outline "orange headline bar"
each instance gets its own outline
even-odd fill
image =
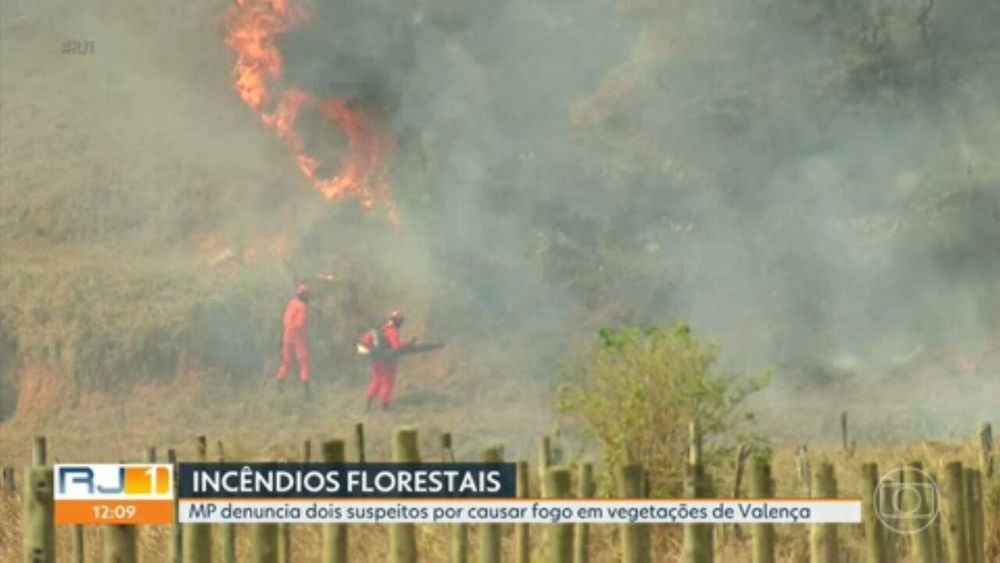
[[[59,500],[54,503],[54,519],[56,525],[151,525],[172,524],[174,520],[174,502],[169,500],[106,501],[93,500]]]

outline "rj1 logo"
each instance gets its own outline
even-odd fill
[[[139,496],[154,498],[173,498],[172,466],[167,464],[88,464],[86,465],[56,465],[56,499],[134,498]]]

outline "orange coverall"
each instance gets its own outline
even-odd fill
[[[391,400],[397,369],[397,358],[380,358],[372,361],[371,380],[367,390],[367,400],[370,401],[377,397],[383,406],[387,406]],[[404,349],[407,345],[400,341],[398,328],[390,321],[384,325],[381,329],[385,344],[388,349],[395,351]],[[363,344],[369,346],[375,345],[369,336]]]
[[[288,304],[285,311],[283,321],[284,330],[282,340],[281,365],[277,374],[277,379],[282,382],[286,377],[290,367],[293,353],[298,364],[300,381],[308,381],[310,377],[310,370],[307,331],[308,323],[308,311],[306,303],[296,296]]]

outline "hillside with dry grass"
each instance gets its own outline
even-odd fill
[[[370,426],[375,454],[384,452],[389,427],[415,422],[430,445],[440,432],[452,431],[469,459],[486,443],[502,442],[512,456],[529,457],[535,439],[556,424],[553,394],[571,361],[604,326],[664,326],[683,319],[720,346],[727,370],[777,369],[774,384],[754,399],[758,426],[779,449],[779,486],[791,487],[791,446],[836,440],[838,414],[848,410],[861,451],[853,461],[830,452],[850,491],[856,459],[946,461],[975,455],[961,440],[1000,410],[1000,64],[996,6],[968,1],[933,7],[853,2],[575,2],[259,2],[92,2],[4,0],[0,33],[0,461],[25,465],[30,435],[48,435],[55,459],[130,460],[150,446],[187,451],[194,435],[205,434],[246,458],[293,456],[300,441],[345,434],[360,419]],[[407,311],[406,335],[448,342],[442,352],[407,360],[394,411],[363,413],[367,365],[354,355],[355,338],[396,307]],[[284,303],[302,280],[314,285],[312,341],[315,379],[307,402],[295,385],[281,393],[273,384]],[[369,530],[357,552],[376,561],[381,530]],[[444,550],[445,534],[427,531],[427,550]],[[295,540],[312,546],[319,532],[305,527]],[[796,531],[784,540],[788,554],[802,547]],[[667,529],[656,541],[676,546],[676,533]],[[157,531],[142,539],[154,548],[165,539]],[[4,527],[0,547],[17,535]]]

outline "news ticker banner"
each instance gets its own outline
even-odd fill
[[[204,498],[249,500],[278,499],[313,499],[514,498],[516,490],[516,466],[512,464],[286,464],[199,464],[181,463],[178,468],[176,482],[173,465],[167,464],[55,464],[54,518],[57,525],[126,525],[169,524],[175,521],[176,501]]]
[[[845,499],[826,500],[820,499],[789,500],[785,499],[737,500],[703,499],[671,500],[649,499],[582,499],[578,500],[532,499],[451,499],[340,499],[332,501],[319,501],[307,499],[185,499],[180,501],[179,521],[186,523],[357,523],[395,524],[406,523],[438,524],[461,523],[500,523],[556,524],[577,523],[610,524],[646,523],[656,524],[741,523],[809,524],[814,523],[861,523],[861,501]]]
[[[170,464],[59,464],[55,466],[55,520],[57,524],[112,525],[170,524],[176,520],[183,523],[565,523],[861,523],[861,501],[856,499],[769,499],[747,500],[708,499],[680,500],[642,499],[516,499],[516,464],[267,464],[180,464],[176,477]]]

